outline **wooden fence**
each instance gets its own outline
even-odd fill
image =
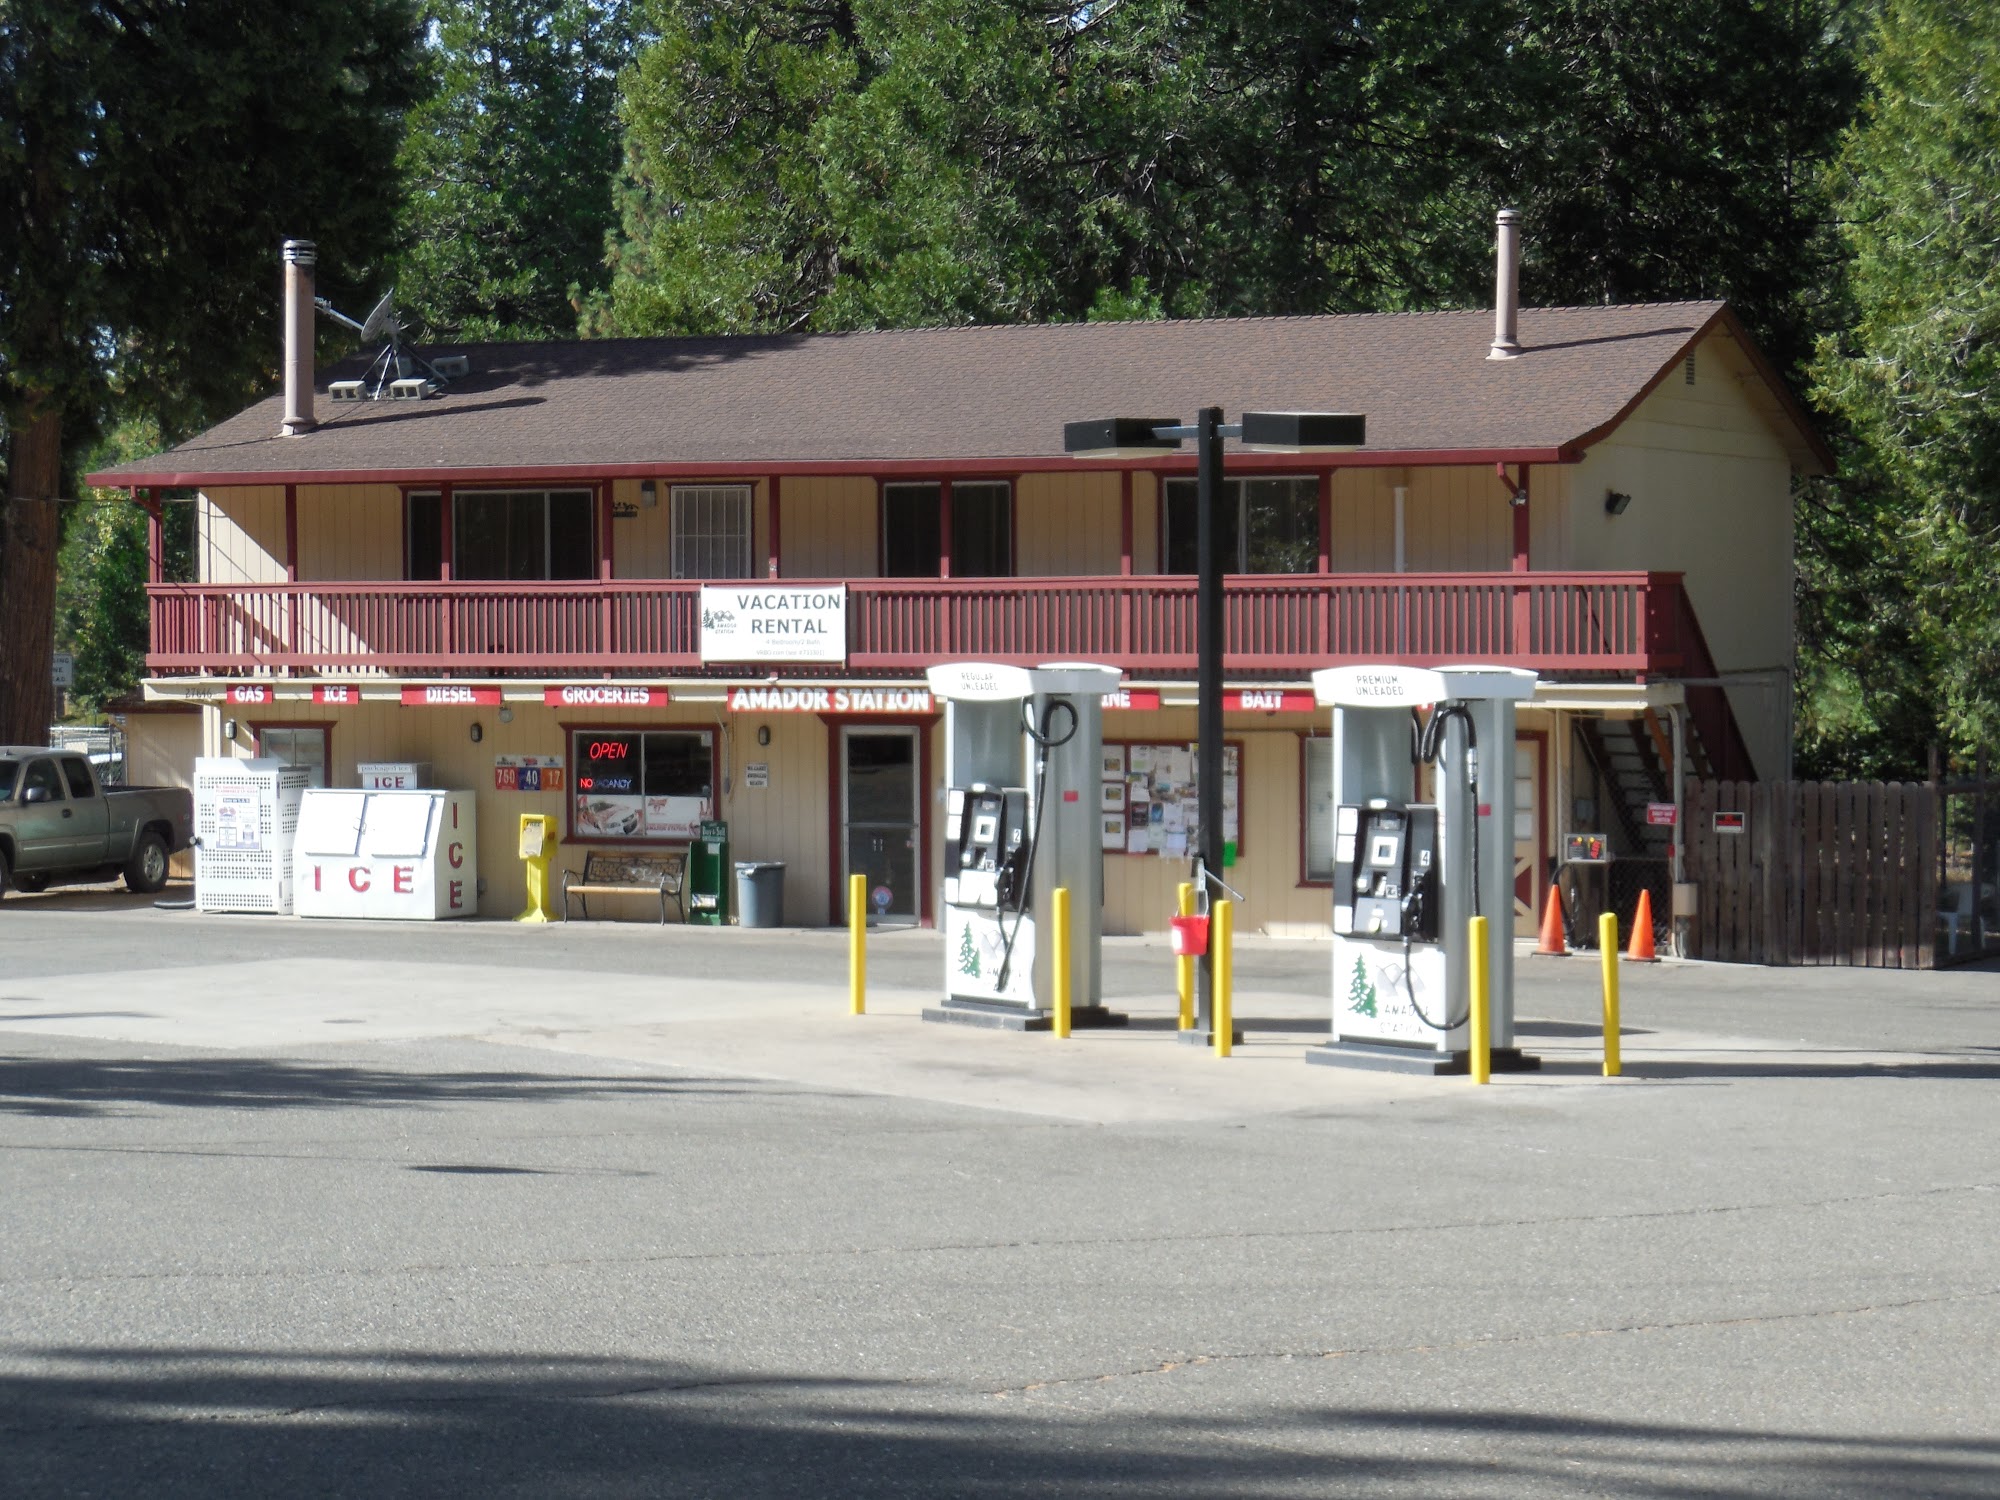
[[[1690,956],[1703,959],[1782,965],[1842,965],[1896,968],[1933,968],[1938,934],[1936,788],[1925,783],[1689,782],[1686,803],[1687,878],[1698,888],[1698,913],[1692,922]]]

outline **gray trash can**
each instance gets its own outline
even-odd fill
[[[782,862],[736,862],[735,867],[737,886],[737,912],[739,925],[746,928],[773,928],[784,926],[784,876],[786,865]]]

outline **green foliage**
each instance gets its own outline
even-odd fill
[[[1854,317],[1845,332],[1822,340],[1815,368],[1818,398],[1848,424],[1858,445],[1845,485],[1834,491],[1826,526],[1857,567],[1829,569],[1828,583],[1880,580],[1882,587],[1825,609],[1835,629],[1876,648],[1874,660],[1857,651],[1824,652],[1823,677],[1807,700],[1807,731],[1826,738],[1850,732],[1906,743],[1932,713],[1959,743],[1993,739],[2000,730],[2000,688],[1990,668],[2000,644],[2000,612],[1991,559],[2000,517],[2000,12],[1930,0],[1892,0],[1883,7],[1864,62],[1871,92],[1840,157],[1839,184]]]
[[[415,15],[403,0],[8,0],[0,10],[0,282],[0,420],[8,436],[10,497],[0,511],[0,591],[8,595],[8,636],[0,641],[0,737],[38,732],[47,717],[47,650],[57,561],[45,503],[59,469],[89,441],[109,407],[152,416],[170,437],[237,408],[268,383],[279,347],[276,248],[288,234],[323,241],[322,285],[335,293],[385,247],[398,186],[391,166],[400,110],[414,83]]]
[[[66,509],[56,591],[56,646],[72,654],[74,670],[73,702],[88,713],[100,712],[107,703],[135,689],[143,678],[149,638],[149,614],[145,592],[149,571],[147,513],[122,495],[106,495]],[[86,468],[110,465],[160,450],[158,426],[147,420],[127,420],[110,434],[81,463]],[[163,507],[163,566],[168,579],[192,578],[193,504],[172,502]]]
[[[9,0],[0,37],[0,189],[19,210],[0,218],[0,407],[13,415],[35,393],[63,399],[79,442],[116,376],[124,406],[150,412],[173,435],[237,408],[267,382],[279,347],[276,250],[287,235],[322,241],[322,282],[336,288],[361,277],[386,244],[398,185],[391,167],[398,111],[412,96],[415,24],[408,0],[306,0],[277,7],[255,0],[155,0],[138,6],[99,0]]]
[[[575,334],[581,302],[609,279],[603,263],[603,238],[616,222],[612,186],[620,152],[615,106],[616,73],[630,58],[634,34],[630,7],[622,0],[561,0],[553,5],[519,0],[427,0],[428,96],[410,111],[399,159],[409,190],[397,227],[402,246],[394,268],[400,312],[420,336],[460,339],[548,338]]]
[[[1497,181],[1525,213],[1523,299],[1543,305],[1719,297],[1730,299],[1780,369],[1796,370],[1835,311],[1828,294],[1835,264],[1823,170],[1853,109],[1859,82],[1836,0],[1682,0],[1638,6],[1625,0],[1527,0],[1518,6],[1508,72],[1519,109],[1511,123]]]

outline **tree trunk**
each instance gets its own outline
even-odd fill
[[[61,477],[61,406],[56,400],[31,403],[13,428],[10,461],[10,492],[0,513],[0,724],[0,744],[45,745],[54,709],[52,663],[59,522],[57,500]]]

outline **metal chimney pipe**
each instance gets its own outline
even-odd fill
[[[1516,358],[1520,351],[1518,335],[1519,289],[1519,254],[1518,213],[1510,208],[1502,208],[1497,215],[1497,272],[1495,333],[1488,357],[1495,360]]]
[[[317,426],[314,411],[314,364],[316,244],[306,240],[286,240],[282,252],[285,269],[284,342],[285,414],[281,429],[283,435],[295,435],[311,431]]]

